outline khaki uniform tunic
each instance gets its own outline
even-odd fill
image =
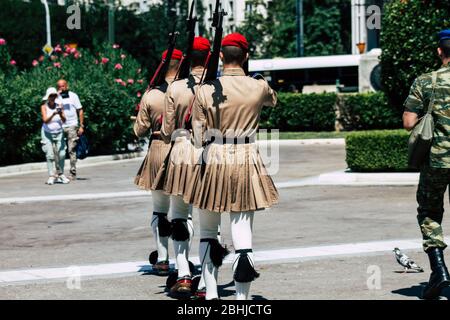
[[[135,134],[139,137],[143,137],[149,134],[150,130],[154,133],[161,130],[161,120],[164,110],[164,104],[165,90],[161,91],[160,89],[152,89],[151,91],[146,91],[141,100],[140,107],[134,127]],[[156,190],[157,181],[156,180],[157,173],[167,157],[170,150],[170,145],[165,143],[159,139],[151,139],[151,143],[149,147],[148,152],[135,178],[135,184],[145,190]],[[165,78],[168,83],[172,82],[174,78]]]
[[[228,138],[239,138],[250,137],[254,139],[259,125],[260,114],[263,106],[275,107],[277,100],[277,96],[264,79],[258,80],[246,76],[243,70],[239,68],[225,69],[222,77],[200,87],[193,108],[193,125],[195,146],[198,146],[208,140],[207,132],[215,131],[216,142],[208,144],[203,153],[203,162],[201,166],[197,166],[196,176],[191,181],[193,194],[185,194],[184,200],[190,202],[196,207],[216,212],[235,212],[260,210],[269,207],[278,202],[278,193],[274,184],[267,172],[254,141],[250,143],[222,144],[222,138],[216,138],[221,135]]]
[[[185,120],[191,106],[203,72],[203,69],[192,70],[190,78],[175,81],[168,87],[165,98],[165,110],[161,132],[162,139],[167,143],[172,141],[173,145],[166,168],[163,190],[167,193],[173,195],[184,195],[188,187],[188,183],[191,179],[196,166],[201,155],[202,149],[194,147],[191,141],[191,133],[187,130],[183,130],[185,126]],[[192,189],[187,191],[192,194]]]

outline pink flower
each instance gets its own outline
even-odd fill
[[[113,46],[113,49],[117,49],[120,48],[120,45],[118,44],[113,44],[112,48]]]
[[[117,70],[119,70],[123,69],[122,65],[118,63],[119,64],[116,64],[114,68]]]
[[[60,62],[56,62],[52,64],[54,65],[53,66],[56,68],[61,68],[61,63]]]
[[[45,56],[41,55],[38,60],[40,61],[38,62],[43,62],[44,61],[44,57]]]
[[[120,79],[115,79],[115,82],[123,86],[126,86],[126,82],[119,78]]]
[[[6,40],[2,38],[0,38],[0,47],[2,45],[6,45]]]
[[[32,66],[35,67],[40,63],[36,60],[33,60],[32,62]]]
[[[79,59],[81,56],[81,54],[77,51],[76,53],[75,51],[74,57],[75,59]]]
[[[142,96],[141,92],[137,92],[137,97],[141,97]]]
[[[70,48],[69,53],[71,54],[75,54],[77,52],[76,48]]]
[[[100,64],[99,63],[98,59],[95,59],[94,63],[96,64]]]
[[[10,65],[15,66],[17,64],[15,60],[10,60]]]
[[[101,63],[104,64],[108,63],[109,61],[109,59],[104,57],[101,59]]]
[[[129,79],[127,80],[128,84],[134,84],[134,80],[133,79]]]
[[[141,79],[137,80],[138,83],[141,84],[143,83],[143,79]]]
[[[61,53],[62,52],[62,48],[61,48],[60,44],[59,44],[55,46],[54,51],[57,53]]]
[[[121,56],[120,56],[122,60],[126,58],[126,55],[125,54],[121,54]]]
[[[68,56],[69,56],[69,54],[65,52],[63,55],[64,58]]]

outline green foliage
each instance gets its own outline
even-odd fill
[[[404,130],[386,130],[384,131],[379,131],[357,132],[349,134],[346,138],[346,161],[348,166],[352,171],[359,172],[401,171],[408,171],[407,160],[407,149],[408,133]]]
[[[401,111],[403,103],[407,96],[409,89],[415,78],[426,72],[436,69],[441,65],[436,53],[438,42],[437,34],[441,29],[450,28],[450,21],[448,17],[450,10],[450,2],[438,0],[391,0],[385,6],[381,34],[381,45],[383,52],[381,57],[382,71],[382,82],[390,103]]]
[[[251,0],[254,10],[246,15],[246,20],[239,30],[253,42],[259,44],[254,56],[259,58],[286,57],[293,57],[297,56],[296,0],[273,0],[267,8],[267,18],[260,14],[255,7],[264,5],[264,1],[256,0]],[[304,0],[304,52],[306,56],[341,54],[350,51],[350,20],[349,16],[350,8],[349,0]]]
[[[264,108],[261,117],[261,128],[279,129],[283,131],[327,131],[334,130],[335,115],[334,106],[336,99],[336,94],[303,94],[281,93],[278,96],[278,105],[274,108]]]
[[[5,40],[6,39],[0,38],[0,42],[4,44],[0,44],[0,71],[1,73],[10,75],[14,73],[16,71],[15,62],[15,61],[11,59],[7,45],[7,44]]]
[[[124,49],[130,53],[148,70],[154,70],[159,62],[162,52],[167,46],[167,35],[177,20],[180,35],[176,45],[183,50],[186,46],[185,22],[187,17],[188,0],[166,1],[151,6],[148,12],[138,15],[126,10],[115,10],[115,28],[116,40]],[[0,0],[0,38],[5,38],[9,43],[12,57],[22,69],[31,67],[32,60],[42,54],[41,49],[46,42],[45,19],[45,10],[40,0],[33,0],[29,3],[21,0]],[[79,47],[93,50],[99,44],[108,40],[108,7],[100,1],[94,1],[88,7],[81,5],[81,29],[68,30],[66,23],[69,17],[64,6],[50,5],[52,36],[53,44],[60,42],[71,43],[77,43]],[[176,5],[180,9],[177,18],[169,17],[169,8]],[[204,9],[198,5],[198,13],[200,21],[203,21]],[[200,33],[205,32],[205,27],[201,22]]]
[[[44,155],[40,148],[40,128],[42,124],[40,109],[42,102],[42,97],[48,87],[55,86],[58,79],[63,78],[67,80],[71,90],[78,94],[85,111],[87,130],[93,154],[100,154],[120,152],[125,149],[132,136],[130,116],[139,100],[138,92],[144,92],[146,84],[143,80],[146,76],[146,72],[141,72],[139,63],[126,52],[119,48],[114,49],[109,44],[96,48],[96,56],[86,50],[77,50],[64,47],[49,59],[43,60],[34,68],[16,75],[0,86],[2,108],[0,115],[1,123],[0,130],[2,145],[0,156],[0,165],[42,160]]]
[[[336,110],[339,109],[341,115],[339,120],[345,130],[367,130],[397,128],[401,128],[401,115],[396,110],[389,106],[383,93],[373,93],[349,95],[323,94],[309,94],[279,93],[278,98],[279,99],[277,107],[273,108],[264,108],[261,117],[261,128],[272,129],[279,129],[283,131],[327,131],[334,130],[336,119]]]
[[[347,129],[358,130],[381,129],[392,129],[401,127],[401,114],[396,109],[389,105],[386,96],[382,93],[366,93],[364,94],[344,95],[340,97],[341,101],[340,104],[345,113],[345,120],[348,124],[350,128]]]

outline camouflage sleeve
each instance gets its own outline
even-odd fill
[[[416,79],[412,85],[408,96],[404,103],[405,111],[408,112],[413,112],[419,114],[423,114],[424,110],[424,104],[422,86],[420,79]]]
[[[172,91],[172,86],[170,85],[167,90],[165,97],[165,109],[161,131],[161,137],[165,143],[170,143],[172,134],[175,129],[175,105],[173,96]]]
[[[141,100],[140,107],[134,126],[134,132],[137,137],[142,137],[146,135],[149,131],[151,128],[151,124],[150,113],[149,115],[150,108],[146,94],[145,93],[143,97]]]

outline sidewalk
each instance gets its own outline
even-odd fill
[[[81,167],[80,168],[106,164],[111,163],[115,161],[122,160],[130,160],[145,156],[145,152],[136,152],[120,154],[112,155],[87,157],[86,159],[77,161],[77,167]],[[0,167],[0,177],[4,177],[16,175],[26,174],[33,173],[42,172],[47,170],[47,166],[46,162],[36,162],[34,163],[30,163],[15,165]],[[70,160],[66,159],[65,163],[65,167],[70,167]]]
[[[100,156],[92,156],[77,162],[77,167],[83,168],[98,165],[109,164],[118,160],[126,160],[135,159],[140,157],[144,157],[147,151],[147,147],[145,144],[143,151],[112,155]],[[303,140],[260,140],[256,142],[262,147],[277,144],[280,146],[325,145],[345,145],[345,139],[307,139]],[[46,162],[36,162],[34,163],[30,163],[15,165],[0,167],[0,177],[4,177],[25,174],[40,172],[43,172],[47,170]],[[69,167],[70,165],[69,160],[67,158],[64,166]]]

